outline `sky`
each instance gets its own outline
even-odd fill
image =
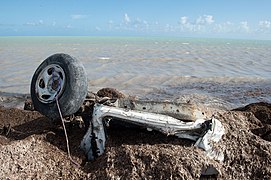
[[[258,39],[271,40],[271,0],[167,0],[95,0],[2,0],[0,3],[0,36],[159,36],[196,37]]]

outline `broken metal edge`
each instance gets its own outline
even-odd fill
[[[94,106],[92,118],[89,128],[83,139],[81,143],[81,147],[84,151],[87,156],[88,160],[92,160],[99,156],[103,154],[105,150],[105,145],[106,139],[104,126],[103,119],[108,116],[113,118],[118,118],[122,119],[126,122],[143,126],[147,129],[153,129],[161,132],[168,135],[174,135],[180,138],[184,138],[196,141],[195,146],[202,148],[206,151],[206,155],[212,159],[223,161],[224,157],[223,152],[218,152],[212,149],[211,142],[218,142],[222,137],[224,133],[224,128],[219,120],[213,118],[210,120],[198,119],[194,122],[184,122],[169,116],[154,113],[150,113],[141,111],[129,110],[121,108],[103,105],[99,104],[95,104]],[[190,132],[201,129],[205,132],[201,134],[193,133]],[[209,127],[209,125],[210,121],[211,123]]]
[[[196,141],[195,146],[199,147],[205,150],[207,156],[211,158],[212,159],[219,160],[220,162],[224,161],[224,156],[223,152],[215,150],[212,148],[211,143],[217,143],[221,140],[223,135],[225,134],[225,130],[221,122],[218,120],[214,118],[212,118],[212,120],[211,129],[208,130],[205,135],[201,137]]]

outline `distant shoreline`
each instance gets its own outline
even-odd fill
[[[54,38],[63,39],[68,39],[85,38],[89,40],[96,40],[101,39],[99,40],[104,40],[109,39],[107,40],[117,39],[144,40],[152,40],[150,39],[157,40],[177,40],[175,41],[181,40],[179,41],[188,40],[199,40],[204,41],[208,40],[215,41],[226,41],[235,42],[246,41],[250,42],[253,41],[259,41],[264,42],[271,43],[271,38],[270,40],[264,39],[250,38],[252,39],[246,38],[231,38],[211,37],[192,37],[172,36],[157,36],[153,35],[149,36],[139,36],[120,36],[122,35],[114,36],[64,36],[58,35],[54,36],[36,35],[31,36],[27,35],[25,36],[0,36],[0,40],[3,39],[9,38],[20,39],[30,38],[31,39],[42,39],[40,38],[46,39],[44,38],[51,39],[56,39]]]

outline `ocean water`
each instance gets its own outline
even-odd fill
[[[127,94],[141,98],[150,99],[171,99],[182,101],[192,101],[215,105],[216,104],[222,104],[228,107],[234,107],[260,101],[271,102],[271,41],[241,40],[217,39],[173,38],[114,37],[0,37],[0,92],[10,93],[29,94],[30,84],[33,73],[40,63],[49,56],[56,53],[66,53],[80,60],[83,64],[88,74],[89,90],[95,92],[101,88],[106,87],[113,87]]]

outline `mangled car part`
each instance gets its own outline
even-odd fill
[[[167,115],[160,114],[127,109],[111,106],[100,104],[95,104],[94,107],[92,117],[89,128],[83,139],[81,143],[81,147],[86,154],[89,160],[92,160],[98,156],[104,154],[106,138],[105,133],[105,118],[120,119],[124,122],[134,124],[145,128],[149,130],[155,130],[163,133],[167,135],[174,135],[178,137],[196,141],[195,146],[199,147],[205,150],[208,156],[217,160],[223,161],[223,153],[219,152],[213,151],[211,144],[211,142],[218,142],[222,137],[224,133],[224,129],[220,121],[212,117],[210,120],[198,119],[194,122],[185,122]],[[165,104],[160,104],[161,107]]]
[[[224,129],[220,121],[214,118],[210,118],[190,104],[183,103],[178,104],[170,102],[157,102],[132,100],[128,98],[108,98],[98,101],[95,98],[91,100],[86,99],[87,95],[87,83],[86,74],[83,65],[74,58],[66,54],[56,54],[47,58],[37,69],[33,76],[31,84],[31,96],[35,109],[46,116],[52,119],[57,119],[60,117],[57,104],[59,104],[61,111],[65,117],[75,114],[79,115],[88,112],[87,117],[88,129],[81,143],[81,147],[87,156],[88,160],[92,160],[103,154],[105,150],[106,138],[105,132],[107,119],[117,119],[124,123],[133,124],[151,130],[155,130],[163,133],[167,135],[173,135],[182,138],[189,139],[195,141],[195,146],[199,147],[205,150],[208,157],[223,161],[223,153],[213,149],[211,144],[220,141],[224,133]],[[79,110],[83,103],[90,111]],[[56,104],[56,96],[58,101]]]

